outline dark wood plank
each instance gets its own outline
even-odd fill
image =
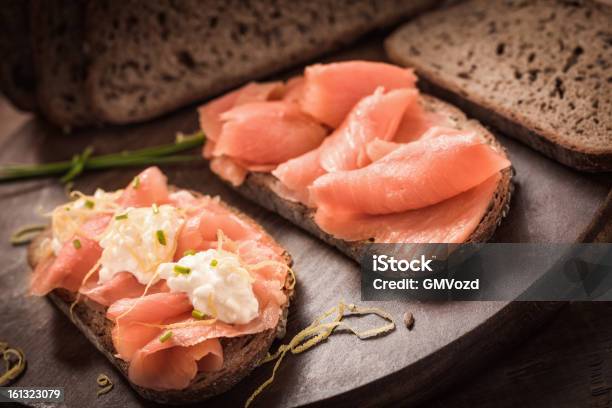
[[[491,302],[422,303],[372,302],[389,311],[400,324],[403,311],[410,310],[417,320],[413,332],[401,327],[388,336],[371,341],[360,341],[348,335],[336,335],[323,345],[302,355],[289,357],[278,373],[278,381],[261,396],[260,405],[291,406],[307,404],[365,406],[402,399],[407,404],[414,404],[439,393],[454,381],[485,366],[503,350],[514,345],[555,312],[559,305],[551,304]],[[0,291],[3,295],[0,301],[0,337],[10,343],[24,348],[28,356],[28,370],[16,385],[66,386],[68,405],[153,406],[136,395],[110,365],[46,299],[25,297],[28,275],[24,248],[13,248],[4,239],[0,244]],[[494,239],[501,242],[575,241],[592,221],[612,184],[609,177],[581,174],[563,167],[511,140],[502,137],[501,141],[508,149],[517,171],[517,186],[510,212]],[[355,263],[276,216],[244,200],[222,184],[202,165],[164,168],[171,182],[183,187],[220,195],[261,222],[293,255],[299,279],[296,298],[290,313],[288,335],[293,334],[339,300],[359,302],[359,270]],[[190,132],[198,127],[194,108],[188,108],[146,124],[117,128],[95,129],[68,136],[36,119],[26,121],[12,129],[0,126],[0,163],[18,162],[43,162],[67,158],[91,144],[101,153],[171,141],[176,131]],[[38,180],[0,186],[1,213],[0,229],[6,235],[23,224],[43,220],[35,213],[48,210],[65,199],[63,189],[54,180]],[[108,189],[121,188],[130,181],[136,169],[87,174],[77,181],[75,188],[88,192],[99,186]],[[241,405],[251,391],[269,375],[271,367],[261,367],[231,392],[206,403],[211,406]],[[333,57],[382,59],[379,38],[373,42]],[[101,372],[109,373],[117,387],[111,394],[96,399],[95,377]]]
[[[480,407],[510,408],[517,407],[531,408],[548,407],[565,408],[588,407],[609,407],[612,399],[612,362],[609,355],[612,345],[612,329],[609,323],[612,316],[612,304],[607,302],[570,303],[561,310],[550,324],[545,326],[533,337],[514,350],[502,356],[494,366],[464,380],[445,394],[423,405],[432,408],[452,407],[457,408]]]

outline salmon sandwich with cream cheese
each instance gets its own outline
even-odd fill
[[[295,282],[288,253],[253,220],[224,203],[220,199],[169,186],[166,178],[157,167],[151,167],[139,174],[125,189],[111,192],[97,190],[92,196],[75,192],[73,200],[57,207],[51,212],[51,226],[33,241],[29,249],[29,261],[34,270],[31,277],[30,292],[34,295],[48,295],[129,380],[133,387],[144,397],[161,402],[177,403],[197,401],[225,391],[246,376],[266,355],[275,337],[283,335],[289,303]]]

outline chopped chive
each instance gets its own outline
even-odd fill
[[[210,266],[214,268],[215,267],[218,265],[218,261],[216,259],[212,259],[210,263]]]
[[[134,189],[138,189],[140,185],[140,180],[139,176],[136,176],[133,181],[133,187]]]
[[[80,240],[79,239],[75,239],[74,241],[73,239],[73,245],[76,249],[80,249],[82,245],[81,244]]]
[[[119,215],[115,217],[115,220],[123,220],[128,218],[128,214],[126,213]]]
[[[65,209],[65,211],[70,211],[71,209],[71,207],[70,206],[66,206]]]
[[[192,317],[193,317],[197,319],[203,319],[205,315],[204,314],[204,313],[196,309],[193,309],[192,313]]]
[[[159,243],[164,246],[166,245],[166,240],[165,235],[163,230],[157,230],[156,232],[156,236]]]
[[[168,340],[172,337],[172,331],[166,331],[164,334],[159,337],[160,342],[162,342],[162,343]]]
[[[94,201],[90,200],[86,200],[84,204],[86,208],[91,209],[92,209],[96,206],[95,205]]]
[[[152,208],[154,214],[158,214],[159,212],[159,206],[158,208],[157,204],[153,203]]]
[[[174,266],[174,270],[176,274],[188,274],[191,272],[191,268],[181,265],[178,264]]]
[[[192,249],[188,249],[190,250],[186,250],[183,254],[183,256],[194,255],[196,254],[196,251]]]

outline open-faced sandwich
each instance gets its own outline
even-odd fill
[[[507,211],[511,193],[511,163],[493,135],[476,121],[468,120],[461,111],[433,97],[420,94],[415,85],[417,79],[411,70],[383,63],[359,61],[308,66],[303,75],[284,82],[250,83],[199,108],[200,126],[208,138],[203,153],[212,170],[246,196],[302,227],[357,259],[369,243],[457,243],[488,240]]]
[[[219,199],[168,186],[166,178],[155,166],[139,174],[126,189],[113,192],[97,191],[92,195],[75,194],[75,199],[53,209],[51,227],[34,240],[29,251],[29,261],[34,270],[31,282],[31,294],[47,295],[65,312],[71,315],[79,328],[128,378],[133,387],[143,396],[160,402],[185,403],[197,401],[225,391],[249,373],[265,356],[274,338],[283,333],[294,284],[290,256],[254,221],[223,203]]]

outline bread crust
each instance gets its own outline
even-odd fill
[[[106,308],[88,299],[79,302],[73,309],[72,321],[93,344],[125,377],[133,388],[143,397],[156,402],[175,405],[181,405],[201,401],[224,392],[231,388],[250,373],[266,355],[275,338],[284,336],[289,305],[294,293],[293,289],[283,288],[288,301],[282,308],[282,314],[276,327],[259,333],[232,338],[222,338],[221,342],[224,352],[224,360],[222,370],[210,373],[199,372],[187,389],[159,391],[145,388],[132,383],[128,377],[128,363],[116,357],[111,334],[113,323],[106,318]],[[28,248],[27,257],[30,266],[33,270],[44,255],[45,240],[51,238],[51,229],[47,228],[32,241]],[[70,306],[77,295],[64,289],[55,289],[46,296],[65,314],[70,317]],[[277,243],[259,224],[242,212],[222,202],[223,205],[246,222],[260,230],[269,239]],[[292,257],[284,251],[283,258],[288,267],[292,265]],[[200,193],[190,192],[200,197]]]
[[[372,240],[355,241],[351,242],[336,238],[322,230],[314,221],[314,210],[300,203],[284,199],[276,194],[280,181],[270,174],[250,172],[243,183],[237,187],[232,187],[244,196],[269,210],[279,214],[294,224],[302,228],[327,243],[337,248],[347,256],[359,262],[362,256],[372,244]],[[509,168],[501,172],[502,176],[487,211],[474,232],[468,238],[467,242],[484,242],[490,239],[497,227],[508,212],[513,188],[512,179],[513,169]],[[472,130],[483,136],[494,147],[506,157],[506,151],[495,138],[493,134],[478,122],[467,118],[465,114],[457,108],[434,97],[427,95],[422,95],[423,107],[427,110],[442,113],[451,119],[455,127],[459,129]]]

